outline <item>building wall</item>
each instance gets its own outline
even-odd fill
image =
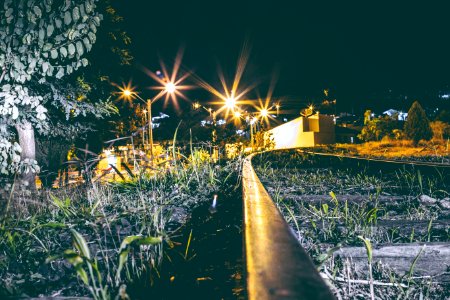
[[[334,122],[332,117],[324,115],[315,115],[308,117],[300,117],[291,121],[269,130],[275,143],[275,149],[302,147],[312,147],[318,144],[329,144],[335,142]]]

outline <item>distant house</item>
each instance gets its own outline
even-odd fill
[[[320,144],[330,144],[335,142],[335,129],[334,120],[332,116],[316,114],[308,117],[299,117],[291,121],[276,127],[267,132],[271,133],[275,144],[275,149],[302,147],[311,147]]]
[[[382,113],[385,115],[387,115],[391,117],[397,116],[397,119],[400,121],[406,121],[406,120],[408,113],[403,113],[405,112],[394,110],[395,109],[390,109]]]
[[[445,91],[447,92],[440,92],[438,97],[441,99],[447,100],[450,99],[450,91]]]

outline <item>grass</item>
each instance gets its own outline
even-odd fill
[[[48,295],[90,296],[96,299],[113,299],[119,294],[124,297],[128,292],[126,288],[136,282],[148,281],[156,274],[165,256],[165,249],[173,246],[172,235],[185,223],[193,209],[206,202],[212,201],[214,194],[236,188],[239,183],[234,176],[240,172],[240,161],[226,162],[218,164],[212,162],[196,149],[190,157],[178,161],[165,172],[151,175],[142,174],[136,178],[118,183],[103,184],[95,183],[81,187],[44,191],[31,195],[26,192],[14,194],[7,214],[0,221],[0,297],[25,295],[29,296]]]
[[[414,271],[413,266],[408,277],[402,277],[387,266],[368,260],[369,270],[365,275],[357,271],[351,261],[342,260],[332,254],[343,246],[365,246],[369,254],[374,245],[390,243],[431,242],[450,242],[449,224],[438,225],[439,221],[449,219],[450,213],[440,203],[449,197],[448,174],[438,173],[433,175],[415,170],[405,169],[385,171],[365,169],[362,165],[339,160],[323,159],[293,151],[281,151],[257,156],[253,160],[257,174],[292,228],[297,234],[301,243],[316,263],[325,277],[329,278],[335,287],[334,291],[338,298],[349,299],[396,299],[439,299],[445,296],[450,290],[448,285],[437,284],[432,278],[421,278],[412,280]],[[431,203],[422,201],[424,195],[432,199]],[[414,221],[415,227],[405,226]]]
[[[314,151],[340,153],[349,155],[366,157],[388,159],[412,161],[423,161],[450,164],[450,142],[447,140],[436,140],[434,139],[428,142],[422,141],[416,146],[414,146],[412,141],[404,140],[387,140],[367,142],[360,144],[339,144],[323,146],[319,148],[314,148]]]

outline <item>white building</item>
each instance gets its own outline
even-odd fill
[[[388,116],[392,117],[396,115],[399,121],[406,121],[408,114],[401,111],[399,111],[392,109],[390,109],[382,113],[385,115],[389,115]]]
[[[319,144],[330,144],[335,142],[335,129],[334,120],[332,116],[316,114],[308,117],[303,117],[303,116],[269,130],[272,135],[273,140],[275,144],[274,148],[279,149],[301,147],[312,147]]]

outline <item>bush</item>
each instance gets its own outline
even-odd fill
[[[374,118],[370,120],[366,120],[363,128],[361,132],[358,136],[358,138],[364,141],[380,141],[384,137],[392,139],[397,139],[397,134],[395,130],[398,130],[400,127],[400,123],[399,121],[388,116],[383,116],[378,118]]]
[[[441,140],[450,138],[450,124],[440,121],[435,121],[430,123],[430,126],[432,130],[434,139]]]

